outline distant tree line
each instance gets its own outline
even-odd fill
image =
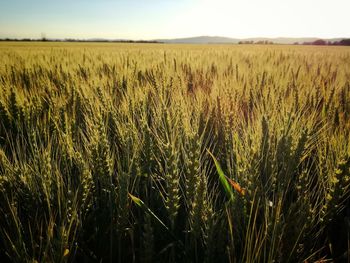
[[[329,41],[321,39],[316,40],[311,42],[304,42],[298,43],[300,42],[295,42],[294,45],[320,45],[339,46],[350,46],[350,39],[343,39],[339,41]],[[239,41],[238,44],[275,44],[274,42],[266,40],[255,41],[251,40],[241,40],[243,41]]]
[[[274,42],[266,40],[255,41],[255,42],[252,40],[246,40],[244,41],[239,41],[238,44],[274,44]]]
[[[92,42],[111,43],[164,43],[162,42],[156,41],[150,40],[152,41],[144,40],[117,40],[97,39],[86,39],[88,40],[82,39],[75,39],[71,38],[63,39],[48,39],[44,37],[39,39],[23,38],[1,38],[0,41],[7,41],[26,42]]]
[[[164,42],[152,40],[119,40],[97,39],[75,39],[71,38],[63,39],[49,39],[44,36],[40,39],[24,38],[0,38],[0,41],[7,41],[30,42],[30,41],[37,42],[91,42],[112,43],[164,43]],[[300,42],[302,43],[296,42],[292,44],[297,45],[316,45],[339,46],[350,46],[350,38],[348,39],[343,39],[339,41],[329,41],[321,39],[316,40],[311,42]],[[266,40],[252,41],[254,40],[243,40],[238,42],[238,44],[252,44],[267,45],[276,44],[272,41]]]
[[[328,41],[321,39],[316,40],[311,42],[306,42],[300,43],[296,42],[293,44],[300,45],[298,44],[307,45],[320,45],[337,46],[350,46],[350,39],[343,39],[339,41]]]

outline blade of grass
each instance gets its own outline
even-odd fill
[[[233,200],[234,197],[232,188],[231,188],[229,183],[219,163],[212,153],[207,149],[208,154],[209,153],[213,160],[215,164],[217,172],[218,172],[220,182],[221,182],[224,188],[227,195],[230,199],[230,201]]]
[[[128,194],[129,196],[134,203],[146,212],[150,214],[167,232],[180,246],[182,248],[182,252],[185,256],[186,254],[186,252],[183,242],[176,237],[165,224],[149,207],[139,198],[129,193]]]
[[[171,233],[169,229],[161,219],[155,215],[153,211],[139,198],[129,193],[129,195],[131,199],[135,204],[141,208],[146,212],[148,213],[160,224],[170,233]]]

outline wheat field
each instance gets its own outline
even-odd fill
[[[260,45],[189,45],[90,43],[37,43],[1,42],[0,50],[0,262],[292,262],[339,261],[349,259],[350,239],[349,187],[350,181],[350,47],[336,47]]]

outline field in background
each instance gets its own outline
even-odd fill
[[[25,43],[5,42],[0,44],[0,257],[2,262],[99,262],[311,262],[323,259],[348,260],[349,243],[350,125],[350,47],[282,46],[127,44],[59,43]]]

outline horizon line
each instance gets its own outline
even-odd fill
[[[39,40],[43,39],[50,40],[79,40],[83,41],[94,40],[121,41],[147,41],[168,40],[187,39],[204,37],[211,38],[223,38],[235,40],[261,39],[318,39],[322,40],[337,39],[346,39],[350,38],[350,36],[346,37],[345,36],[329,37],[307,36],[290,37],[288,36],[267,37],[263,36],[247,37],[235,37],[216,35],[196,35],[194,36],[175,37],[153,38],[120,38],[114,37],[116,38],[108,37],[87,37],[83,38],[75,37],[48,37],[44,36],[40,37],[12,37],[4,36],[0,37],[1,40],[7,39],[16,40],[26,39],[35,40]]]

